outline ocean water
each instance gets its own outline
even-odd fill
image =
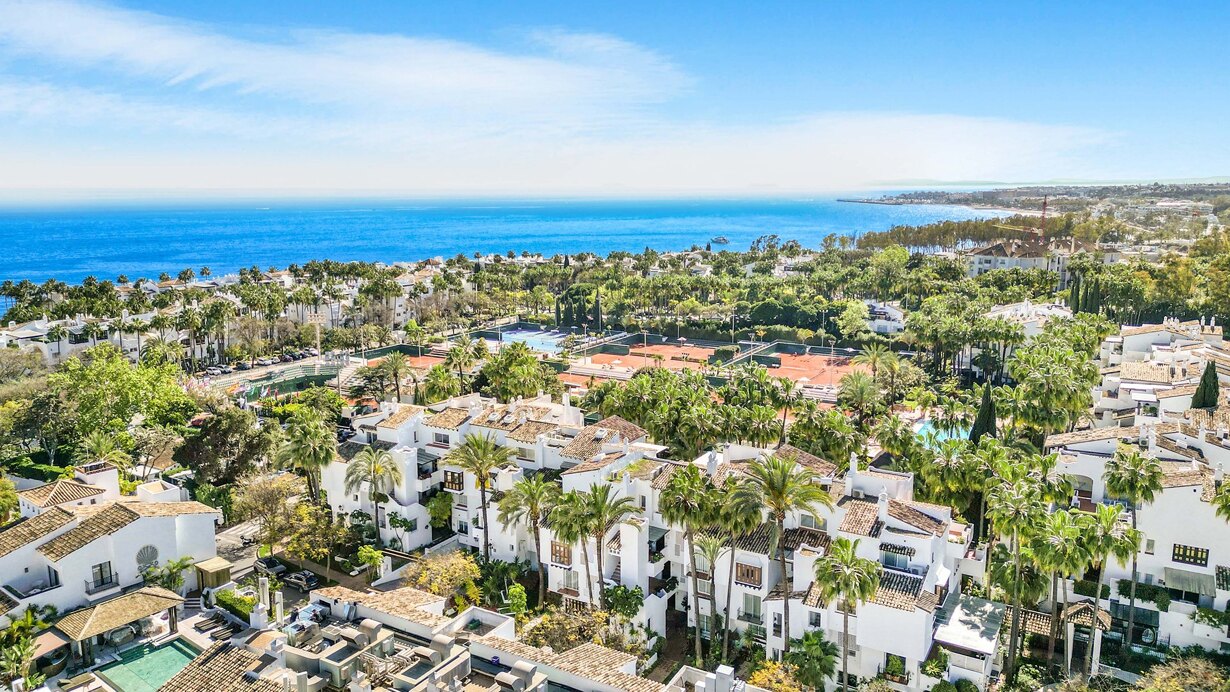
[[[452,255],[526,250],[550,255],[561,253],[660,250],[683,250],[722,235],[730,240],[729,249],[746,249],[757,236],[773,233],[815,248],[826,234],[856,235],[897,225],[997,216],[999,212],[951,206],[925,205],[897,206],[838,202],[834,197],[802,200],[548,201],[268,203],[84,208],[0,209],[0,280],[61,280],[75,283],[89,275],[108,280],[125,273],[132,280],[207,265],[216,276],[254,265],[264,268],[321,259],[396,262]]]

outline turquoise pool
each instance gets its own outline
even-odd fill
[[[155,647],[146,645],[133,648],[119,653],[120,660],[101,667],[96,672],[120,692],[155,692],[172,677],[199,655],[200,651],[183,639],[177,639]]]
[[[950,432],[939,429],[935,427],[934,422],[930,419],[926,419],[915,429],[918,435],[925,438],[930,434],[934,434],[934,439],[938,442],[942,442],[951,439],[966,439],[968,436],[968,430],[959,430],[955,432]]]

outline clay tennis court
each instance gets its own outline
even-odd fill
[[[591,355],[591,362],[596,365],[612,365],[637,369],[643,367],[658,365],[654,356],[659,356],[661,360],[660,366],[670,370],[702,370],[716,349],[685,343],[667,342],[669,343],[630,344],[631,353],[627,355],[599,354]]]
[[[781,360],[781,366],[777,368],[770,368],[770,373],[775,376],[788,378],[796,382],[806,379],[809,384],[823,385],[838,384],[844,375],[856,371],[870,372],[867,368],[853,364],[849,357],[812,354],[797,354],[779,353],[775,355]]]

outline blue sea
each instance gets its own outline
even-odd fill
[[[122,273],[133,279],[206,266],[217,276],[246,266],[277,267],[319,259],[397,262],[452,255],[526,250],[547,255],[562,253],[687,249],[721,235],[729,239],[728,249],[743,250],[758,236],[771,233],[815,248],[827,234],[857,235],[898,225],[997,216],[1000,212],[939,205],[896,206],[840,202],[833,198],[792,200],[563,201],[254,203],[31,209],[0,209],[0,280],[61,280],[75,283],[89,275],[108,280]]]

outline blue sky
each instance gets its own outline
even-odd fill
[[[1160,3],[647,3],[312,2],[0,0],[0,189],[6,197],[73,195],[89,189],[194,194],[601,195],[790,194],[931,182],[1177,179],[1230,175],[1230,129],[1224,127],[1230,64],[1216,32],[1230,20],[1229,3],[1187,3],[1180,9]]]

